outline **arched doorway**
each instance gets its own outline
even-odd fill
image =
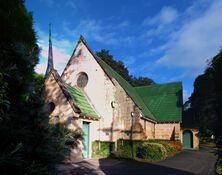
[[[186,148],[193,148],[193,135],[191,131],[190,130],[187,130],[183,131],[183,147]]]

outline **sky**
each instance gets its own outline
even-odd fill
[[[80,35],[82,34],[94,52],[106,49],[113,55],[115,59],[123,61],[132,75],[137,76],[147,76],[153,79],[157,83],[164,83],[182,81],[183,85],[183,95],[185,102],[193,91],[193,84],[196,77],[204,72],[210,59],[218,53],[222,46],[222,0],[137,0],[34,0],[25,0],[26,8],[33,13],[34,27],[38,40],[38,44],[41,48],[39,64],[36,67],[36,72],[44,74],[47,66],[48,48],[48,37],[49,23],[52,23],[52,37],[53,49],[54,67],[61,74],[71,55],[76,45]]]

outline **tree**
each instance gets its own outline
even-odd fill
[[[130,81],[133,86],[143,86],[155,84],[155,83],[152,79],[147,77],[140,76],[138,77],[133,77],[131,81]]]
[[[154,84],[156,83],[151,79],[147,77],[141,77],[143,76],[137,77],[139,78],[133,76],[129,74],[129,72],[127,68],[122,61],[118,61],[113,58],[113,57],[109,52],[109,50],[102,49],[102,50],[96,53],[98,57],[99,56],[102,59],[118,73],[133,86],[142,86]]]
[[[221,81],[222,69],[222,52],[221,52],[215,56],[210,63],[203,74],[198,76],[195,80],[194,85],[194,90],[190,98],[191,103],[191,107],[194,112],[195,117],[199,120],[198,121],[201,133],[204,135],[208,132],[212,132],[217,136],[215,137],[220,138],[222,135],[222,123],[221,119],[222,115],[222,85]]]
[[[0,87],[0,157],[0,171],[2,175],[11,174],[15,174],[19,175],[28,174],[41,174],[41,175],[53,173],[54,171],[53,167],[55,163],[64,159],[64,156],[68,154],[68,150],[70,143],[74,143],[75,139],[80,137],[77,133],[73,133],[72,138],[64,138],[67,133],[66,129],[62,128],[57,132],[58,128],[49,125],[48,118],[43,109],[43,102],[41,98],[41,89],[44,81],[43,77],[35,74],[33,69],[38,62],[38,57],[39,49],[36,43],[36,38],[32,22],[32,15],[26,9],[22,0],[1,1],[0,14]]]

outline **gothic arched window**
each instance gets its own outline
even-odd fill
[[[49,102],[51,103],[48,103],[47,110],[49,114],[53,112],[55,108],[55,104],[53,102]]]

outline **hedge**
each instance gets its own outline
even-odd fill
[[[169,141],[165,142],[161,142],[161,143],[166,149],[167,153],[167,157],[168,157],[172,156],[181,151],[182,151],[182,147],[183,148],[181,143],[178,141]]]
[[[138,158],[148,160],[150,161],[155,160],[159,160],[172,156],[178,152],[182,151],[182,144],[178,141],[162,140],[153,140],[155,139],[149,140],[129,140],[119,139],[117,142],[117,151],[115,151],[115,144],[114,142],[104,141],[94,141],[92,144],[92,157],[109,157],[111,156],[119,158],[137,159]],[[141,154],[144,153],[144,156]]]
[[[161,147],[164,147],[165,151],[163,158],[172,156],[178,152],[180,152],[182,149],[182,145],[180,142],[180,141],[161,140],[153,140],[155,139],[149,140],[127,140],[119,139],[117,142],[117,152],[114,152],[114,156],[116,157],[123,158],[127,158],[134,159],[138,158],[138,148],[145,144],[152,143],[161,145]]]
[[[136,157],[138,146],[139,146],[145,142],[146,141],[138,140],[127,140],[119,139],[117,142],[117,151],[114,156],[118,157],[125,158],[135,159]]]
[[[109,157],[111,154],[115,149],[115,144],[114,142],[104,141],[99,141],[97,140],[93,142],[92,145],[92,157],[100,156],[103,157]]]
[[[145,143],[141,145],[140,145],[137,150],[137,157],[145,160],[153,161],[165,159],[167,157],[167,153],[166,149],[162,144],[158,143]]]

